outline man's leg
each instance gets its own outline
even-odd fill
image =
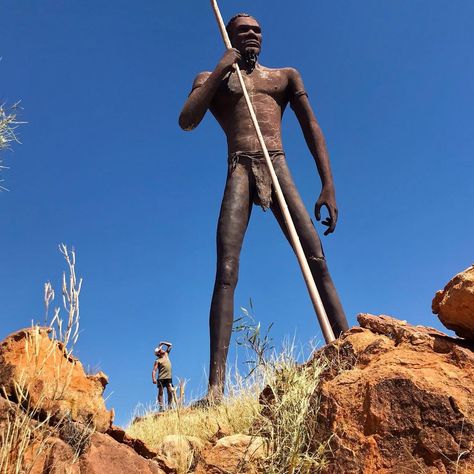
[[[319,237],[294,183],[284,158],[279,156],[275,161],[275,170],[304,251],[307,260],[334,333],[337,338],[344,331],[348,329],[348,323],[341,303],[327,266]],[[275,194],[273,193],[272,200],[273,204],[271,208],[279,224],[291,245],[285,222]]]
[[[157,383],[158,387],[158,401],[159,409],[160,411],[164,411],[163,391],[163,387],[160,381],[158,379]]]
[[[169,409],[173,408],[172,407],[173,401],[173,392],[174,390],[171,382],[168,382],[167,387],[166,385],[167,391],[167,404]]]
[[[228,175],[219,217],[217,232],[217,263],[216,276],[210,312],[210,364],[209,387],[209,398],[218,400],[223,396],[227,355],[232,329],[234,313],[234,291],[238,280],[239,260],[241,247],[250,216],[252,205],[252,184],[249,178],[248,171],[244,166],[238,166]]]

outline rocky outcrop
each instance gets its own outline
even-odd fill
[[[459,336],[474,341],[474,264],[450,280],[443,290],[438,291],[435,296],[432,303],[432,311],[437,315],[444,326],[454,331]]]
[[[108,381],[104,373],[87,376],[80,361],[66,352],[60,342],[51,339],[49,328],[34,327],[19,331],[9,336],[0,343],[0,443],[10,446],[8,466],[13,465],[18,472],[29,472],[33,474],[62,474],[66,472],[73,474],[116,473],[143,474],[170,474],[160,467],[166,467],[142,441],[130,438],[119,428],[111,426],[113,412],[106,409],[102,394]]]
[[[261,461],[263,460],[266,454],[265,443],[261,437],[236,434],[237,435],[227,436],[220,439],[213,445],[203,452],[201,459],[195,471],[195,474],[226,474],[241,473],[252,474],[263,473]]]
[[[116,441],[108,435],[96,433],[92,436],[90,448],[79,458],[78,464],[81,474],[95,474],[116,473],[139,474],[164,474],[167,472],[162,470],[157,462],[146,459],[140,456],[130,447]]]
[[[410,325],[390,317],[361,314],[358,318],[361,327],[351,329],[335,342],[326,346],[314,356],[328,364],[314,398],[314,404],[320,403],[318,417],[307,421],[315,434],[312,449],[327,445],[328,466],[326,473],[409,473],[413,472],[446,473],[474,472],[474,347],[461,340],[451,338],[434,329]]]
[[[108,430],[106,434],[110,436],[119,443],[124,444],[128,446],[133,449],[136,453],[143,457],[147,459],[154,459],[157,455],[157,451],[150,448],[146,443],[139,439],[133,438],[126,433],[123,429],[117,426],[114,425]]]
[[[7,398],[14,401],[25,400],[38,411],[51,414],[56,420],[64,418],[93,427],[96,431],[104,432],[110,427],[114,413],[106,409],[102,394],[107,383],[107,377],[102,373],[87,376],[80,361],[72,356],[66,354],[59,342],[51,340],[48,328],[33,327],[19,331],[9,336],[0,343],[0,384]]]
[[[388,316],[361,314],[358,318],[360,324],[314,354],[310,364],[318,363],[324,366],[318,385],[311,398],[312,409],[304,421],[311,436],[309,450],[315,453],[326,451],[323,472],[327,474],[400,474],[417,472],[458,474],[474,472],[474,343],[463,339],[452,338],[434,329],[411,325]],[[66,354],[60,344],[51,340],[46,329],[33,328],[15,333],[0,344],[0,439],[4,440],[12,421],[20,422],[31,441],[23,456],[31,474],[59,474],[65,472],[80,474],[128,473],[133,474],[176,474],[187,471],[196,474],[264,473],[269,450],[262,437],[219,432],[208,443],[189,436],[166,436],[158,446],[149,447],[143,441],[129,437],[122,428],[111,425],[111,413],[105,409],[102,394],[107,379],[104,374],[87,376],[78,360]],[[270,406],[273,398],[262,396],[262,415],[271,418]],[[46,418],[49,409],[55,415]],[[44,444],[38,451],[38,443]],[[31,411],[32,406],[41,408]]]
[[[163,438],[158,447],[157,452],[157,457],[162,460],[167,469],[171,472],[190,472],[194,470],[204,446],[204,443],[198,438],[190,436],[178,435],[168,435]]]

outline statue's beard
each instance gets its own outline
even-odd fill
[[[257,51],[245,51],[243,58],[244,67],[247,73],[251,73],[255,68],[258,60],[259,52]]]

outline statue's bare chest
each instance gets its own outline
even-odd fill
[[[256,69],[249,75],[243,72],[242,74],[247,90],[250,96],[263,95],[270,96],[279,104],[284,105],[287,94],[288,81],[285,74],[278,70],[260,70]],[[231,73],[221,83],[216,97],[219,102],[235,102],[241,99],[243,92],[238,77],[236,73]]]

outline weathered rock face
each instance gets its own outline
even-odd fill
[[[105,374],[86,375],[80,361],[71,356],[67,356],[59,342],[50,340],[48,329],[35,327],[16,332],[0,342],[0,443],[10,446],[12,455],[6,472],[10,472],[12,463],[17,463],[19,471],[34,474],[62,474],[66,472],[73,474],[116,473],[141,474],[169,474],[176,471],[167,470],[164,462],[142,441],[128,437],[122,429],[111,426],[112,412],[107,411],[102,395],[108,380]],[[24,449],[19,450],[19,444],[24,444]]]
[[[390,317],[362,314],[358,317],[361,327],[351,329],[334,343],[325,347],[314,356],[329,360],[329,366],[314,397],[315,403],[320,400],[319,418],[310,421],[315,432],[314,449],[325,443],[330,447],[328,473],[410,473],[414,472],[441,473],[474,472],[474,346],[460,340],[453,339],[433,329],[413,326]]]
[[[164,437],[157,450],[157,457],[162,460],[166,468],[172,472],[193,472],[199,458],[200,453],[204,447],[204,443],[198,438],[189,436],[169,435]]]
[[[433,313],[437,314],[443,325],[452,330],[459,336],[474,341],[474,265],[456,275],[443,289],[437,292],[432,303],[432,309]]]
[[[113,425],[106,433],[106,434],[110,436],[115,440],[130,447],[138,454],[143,457],[147,459],[151,459],[156,457],[157,452],[153,450],[144,442],[142,440],[130,437],[123,429],[117,426]]]
[[[86,375],[81,362],[72,356],[66,357],[59,343],[51,340],[48,336],[48,329],[35,327],[19,331],[9,336],[0,343],[0,386],[4,388],[9,399],[14,400],[18,399],[18,385],[31,405],[52,414],[57,418],[65,418],[95,427],[97,431],[104,432],[110,427],[113,416],[112,411],[107,411],[102,395],[107,382],[107,377],[102,373],[90,376]]]
[[[239,473],[254,474],[263,473],[261,460],[266,456],[265,447],[265,441],[260,437],[254,437],[246,435],[238,434],[237,435],[227,436],[220,439],[212,446],[207,449],[203,452],[199,463],[194,474],[228,474]]]
[[[79,458],[79,465],[81,474],[97,474],[116,473],[139,474],[164,474],[165,472],[159,467],[158,463],[144,458],[140,456],[130,447],[119,443],[107,435],[96,433],[92,436],[90,448]]]
[[[376,474],[433,473],[463,474],[474,472],[474,342],[449,337],[434,329],[411,325],[390,317],[361,314],[358,318],[361,326],[348,331],[339,339],[314,355],[328,365],[312,398],[317,414],[304,420],[313,436],[310,448],[319,453],[325,445],[328,464],[323,468],[326,474]],[[256,436],[218,434],[208,444],[191,437],[167,436],[156,450],[129,436],[121,428],[110,426],[111,414],[105,410],[101,393],[107,380],[105,375],[87,376],[76,359],[65,356],[60,346],[50,340],[46,330],[23,330],[10,336],[0,344],[0,385],[5,387],[8,400],[0,393],[0,439],[4,439],[11,417],[23,420],[24,406],[15,403],[15,382],[24,386],[30,402],[59,414],[45,429],[47,445],[38,457],[34,445],[41,440],[34,435],[25,455],[35,465],[30,474],[60,473],[87,474],[121,473],[138,474],[177,474],[187,468],[195,474],[229,474],[239,472],[254,474],[267,472],[263,462],[267,454],[265,440]],[[91,433],[88,428],[91,424],[108,431]],[[38,426],[41,413],[29,420],[32,426]]]

